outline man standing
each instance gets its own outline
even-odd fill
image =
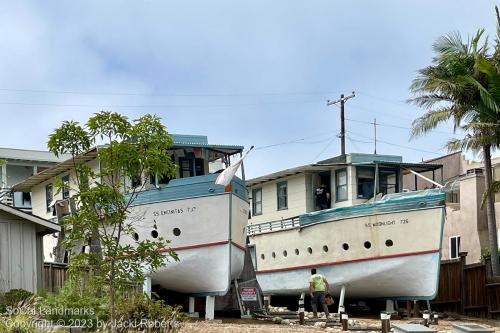
[[[317,305],[319,302],[322,306],[325,313],[327,320],[329,316],[329,312],[328,307],[325,302],[325,293],[329,291],[329,286],[326,278],[322,275],[317,273],[316,269],[311,269],[311,276],[309,282],[309,287],[311,299],[311,304],[313,312],[314,318],[317,318]]]
[[[328,204],[330,200],[330,193],[329,193],[325,184],[321,184],[320,187],[317,188],[315,192],[316,204],[316,208],[317,210],[321,210],[329,208]]]

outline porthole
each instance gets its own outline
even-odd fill
[[[272,257],[275,258],[276,258],[276,253],[274,252],[272,252]]]
[[[265,255],[263,254],[261,254],[261,259],[264,260],[265,259]]]
[[[311,247],[308,247],[307,250],[309,254],[313,254],[311,253],[313,252]]]
[[[139,237],[138,233],[134,233],[133,235],[133,239],[136,241],[139,241]]]
[[[371,247],[371,242],[367,241],[365,241],[364,246],[366,249],[370,249]]]
[[[324,245],[323,247],[323,251],[326,252],[328,252],[329,249],[327,245]]]
[[[156,230],[152,230],[151,232],[151,236],[156,239],[157,237],[158,239],[158,231]]]
[[[283,252],[283,256],[286,257],[287,257],[287,252],[285,249]]]
[[[388,247],[392,247],[393,245],[393,241],[391,239],[387,239],[389,240],[386,240],[385,245]]]
[[[173,234],[176,236],[180,236],[181,232],[179,228],[174,228],[173,230]]]
[[[300,253],[298,249],[295,249],[295,254],[298,255],[300,254],[298,253]]]
[[[349,245],[346,243],[345,242],[342,246],[342,247],[346,252],[349,248]]]

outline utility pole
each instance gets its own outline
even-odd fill
[[[340,121],[341,127],[340,131],[341,147],[341,155],[344,156],[345,154],[345,127],[344,110],[344,106],[346,101],[350,99],[355,97],[355,93],[354,90],[350,96],[344,97],[344,93],[340,95],[340,99],[334,101],[330,100],[327,100],[327,106],[340,104]]]
[[[376,118],[374,118],[374,124],[373,122],[374,126],[374,153],[376,156],[377,152],[377,127]]]

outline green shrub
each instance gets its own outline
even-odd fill
[[[34,294],[30,292],[23,289],[13,289],[2,295],[0,295],[0,314],[5,313],[7,308],[10,307],[14,308],[24,301],[32,297]]]
[[[91,282],[84,283],[80,281],[71,279],[66,281],[64,287],[60,289],[58,293],[47,295],[44,301],[44,309],[45,319],[53,322],[62,321],[65,325],[72,326],[82,326],[88,329],[95,329],[99,323],[108,321],[108,303],[105,297],[99,296],[99,290],[94,289]]]
[[[164,328],[170,325],[169,329],[160,330],[163,332],[175,332],[182,322],[186,320],[187,316],[182,311],[182,307],[178,306],[171,306],[166,304],[160,300],[153,300],[141,293],[136,294],[128,297],[121,297],[117,302],[116,311],[116,317],[119,322],[128,322],[139,323],[147,321],[151,324],[156,323],[164,323]],[[125,329],[120,332],[127,332]]]

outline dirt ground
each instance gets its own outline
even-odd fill
[[[320,328],[311,326],[287,325],[280,325],[265,321],[255,320],[240,320],[231,319],[227,320],[217,320],[210,322],[199,321],[186,323],[181,329],[180,333],[216,333],[220,332],[235,333],[249,333],[253,332],[274,333],[297,332],[317,333],[334,332],[341,332],[339,327],[327,328]],[[500,332],[500,321],[486,321],[469,319],[467,320],[453,320],[455,321],[440,320],[438,325],[431,325],[430,328],[442,333],[452,332],[452,325],[460,323],[473,323],[496,330],[494,332]],[[371,327],[380,326],[380,321],[372,319],[358,319],[359,323]],[[407,320],[392,320],[393,325],[412,322]],[[359,332],[368,333],[372,331],[365,329]],[[356,330],[350,329],[349,332],[356,332]],[[374,332],[381,332],[379,330]]]

